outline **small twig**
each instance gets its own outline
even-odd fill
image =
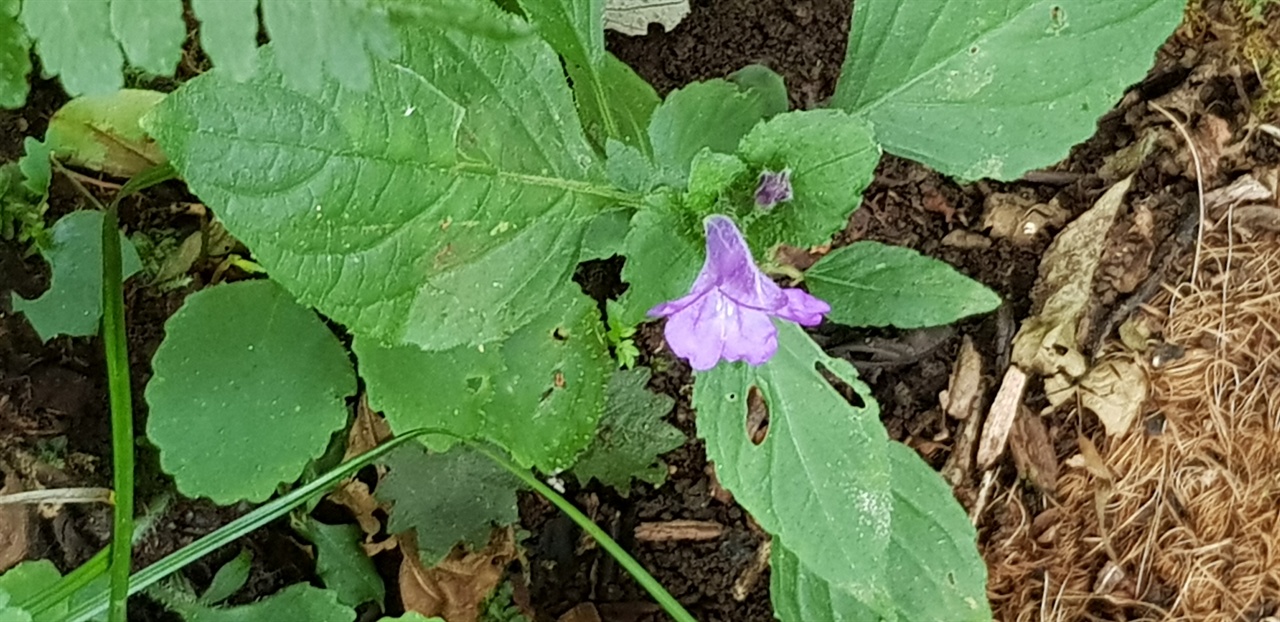
[[[1192,137],[1184,125],[1166,109],[1154,102],[1150,102],[1150,106],[1168,119],[1186,142],[1191,153],[1196,172],[1196,176],[1199,211],[1195,253],[1190,281],[1193,285],[1197,282],[1203,246],[1204,226],[1206,219],[1206,211],[1203,169],[1200,156]],[[1176,291],[1171,303],[1171,311],[1178,298]]]
[[[111,190],[119,190],[123,185],[107,181],[101,180],[66,168],[59,163],[57,167],[62,174],[74,178],[78,181],[99,187]]]
[[[739,576],[731,588],[731,594],[735,601],[744,602],[753,591],[764,571],[770,564],[771,548],[772,540],[767,538],[761,542],[751,563]]]
[[[56,504],[77,503],[111,503],[111,489],[86,487],[84,488],[70,488],[39,490],[0,495],[0,505],[15,504],[31,504],[52,503]]]

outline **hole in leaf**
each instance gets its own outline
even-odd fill
[[[568,340],[569,336],[568,332],[562,327],[558,327],[552,331],[552,337],[558,341],[564,341]]]
[[[769,409],[762,392],[757,386],[751,386],[748,392],[747,399],[747,413],[746,428],[748,436],[753,444],[758,446],[764,441],[768,433],[769,421]]]
[[[954,572],[949,572],[946,574],[946,578],[950,586],[956,586],[957,584],[956,578]]]
[[[736,402],[738,399],[738,395],[735,393],[731,392],[731,393],[726,394],[726,400],[730,402]]]
[[[467,389],[473,394],[478,393],[483,389],[486,383],[484,378],[480,376],[471,376],[466,379]]]
[[[979,51],[979,47],[975,45],[970,48],[969,49],[969,53],[972,55],[976,55]]]
[[[815,370],[843,397],[855,408],[860,409],[865,408],[867,404],[860,394],[852,387],[823,365],[815,362]]]

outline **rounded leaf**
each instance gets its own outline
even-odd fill
[[[159,447],[162,469],[173,475],[179,490],[190,497],[207,496],[221,505],[243,500],[262,501],[272,494],[279,483],[295,481],[308,461],[324,452],[332,433],[344,426],[348,415],[345,400],[356,388],[354,371],[341,344],[313,312],[297,304],[288,293],[272,281],[260,280],[213,287],[192,295],[166,325],[166,337],[153,359],[154,376],[145,392],[150,409],[147,436]]]

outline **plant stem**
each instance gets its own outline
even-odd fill
[[[114,507],[111,552],[111,596],[108,616],[111,622],[127,622],[127,607],[129,580],[131,568],[131,547],[134,524],[134,440],[133,415],[124,309],[121,246],[114,202],[104,213],[102,238],[103,258],[103,334],[111,409]]]
[[[472,445],[478,450],[502,466],[550,501],[597,541],[658,603],[676,622],[697,622],[669,592],[615,541],[589,518],[566,499],[537,478],[530,472],[517,466],[500,454],[480,445]]]

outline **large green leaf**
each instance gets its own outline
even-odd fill
[[[287,88],[266,51],[254,81],[240,85],[214,71],[193,80],[167,98],[150,119],[150,129],[194,191],[220,215],[230,232],[250,246],[262,265],[301,299],[354,330],[391,343],[410,342],[432,350],[495,341],[548,310],[576,265],[583,232],[593,214],[620,197],[603,181],[599,163],[583,136],[556,56],[545,43],[534,39],[503,43],[424,28],[406,33],[405,64],[375,63],[373,87],[366,91],[350,91],[329,80],[317,96]]]
[[[190,497],[206,496],[223,505],[241,500],[262,501],[271,495],[279,484],[296,480],[309,460],[323,454],[333,433],[345,425],[349,414],[344,399],[356,391],[355,375],[343,347],[314,312],[297,304],[286,291],[270,280],[257,280],[212,287],[191,295],[165,325],[166,337],[153,358],[154,375],[145,392],[150,409],[146,435],[160,450],[161,466],[174,477],[177,488]]]
[[[181,57],[183,44],[186,37],[186,25],[183,19],[183,3],[172,0],[111,0],[111,30],[126,54],[130,64],[151,74],[168,76],[172,75]]]
[[[299,583],[288,587],[265,599],[246,605],[224,608],[207,606],[194,601],[179,601],[168,603],[186,622],[279,622],[285,620],[305,620],[309,622],[354,622],[356,615],[355,610],[339,602],[336,592],[317,588],[305,583]]]
[[[875,125],[877,136],[888,151],[923,162],[946,174],[970,180],[985,177],[1008,180],[1063,158],[1070,147],[1093,134],[1096,119],[1116,102],[1127,86],[1141,79],[1153,61],[1153,54],[1179,23],[1186,0],[1078,0],[879,0],[856,3],[845,63],[831,105],[863,115]]]
[[[4,622],[36,622],[59,622],[65,618],[68,607],[67,601],[59,603],[41,615],[32,617],[30,613],[16,606],[19,602],[29,601],[57,583],[62,576],[52,562],[48,560],[23,561],[0,575],[0,619]]]
[[[1000,305],[1000,297],[982,284],[963,275],[944,262],[924,256],[913,250],[869,241],[860,241],[829,253],[807,271],[804,277],[811,293],[832,306],[827,319],[851,326],[895,326],[901,328],[915,328],[948,324],[968,316],[992,311]]]
[[[445,351],[425,351],[412,346],[386,346],[360,335],[354,345],[368,389],[371,406],[384,412],[393,431],[400,432],[423,427],[442,429],[459,437],[489,440],[508,450],[519,463],[552,471],[568,466],[579,452],[588,445],[603,410],[605,383],[612,366],[605,346],[599,314],[592,301],[579,294],[573,284],[565,284],[548,311],[501,342],[478,347],[460,346]],[[440,436],[426,438],[427,446],[443,451],[456,443],[456,439]]]
[[[124,86],[122,71],[124,59],[119,46],[111,31],[110,0],[29,0],[23,3],[21,18],[29,35],[33,38],[45,73],[59,76],[66,91],[72,95],[108,93]]]
[[[975,622],[992,619],[985,591],[986,567],[976,547],[976,533],[966,514],[942,479],[909,448],[892,441],[887,449],[892,467],[893,510],[890,542],[888,551],[887,584],[893,599],[895,612],[903,621],[944,620],[958,622]],[[859,622],[878,618],[873,610],[850,593],[819,578],[793,553],[775,540],[771,568],[771,596],[778,619],[784,622]]]
[[[658,166],[665,182],[674,187],[683,188],[688,178],[689,168],[695,156],[705,148],[717,153],[731,154],[735,152],[741,139],[765,116],[766,110],[760,91],[745,89],[723,79],[691,84],[670,93],[653,114],[648,131],[653,150],[653,160]]]
[[[506,526],[519,521],[516,494],[521,482],[495,461],[470,447],[460,447],[444,453],[429,453],[422,445],[410,444],[398,449],[387,457],[388,475],[377,485],[376,494],[379,501],[392,503],[388,531],[395,534],[413,529],[424,564],[434,567],[458,542],[478,550],[487,543],[494,526]]]
[[[758,172],[790,170],[794,199],[777,205],[746,227],[745,233],[755,248],[764,249],[780,243],[804,246],[822,244],[846,225],[849,216],[860,204],[862,193],[871,182],[881,153],[866,122],[838,110],[784,112],[757,126],[743,138],[738,150],[740,156]]]
[[[247,80],[254,71],[257,46],[258,20],[257,15],[258,0],[191,0],[192,10],[200,22],[199,36],[202,47],[213,63],[221,71],[229,74],[236,80]]]
[[[820,578],[853,593],[883,611],[888,593],[885,583],[892,503],[887,438],[879,419],[879,408],[849,362],[826,356],[797,325],[778,321],[778,352],[759,368],[743,363],[722,363],[711,371],[697,374],[693,399],[699,435],[706,440],[707,458],[715,463],[720,481],[757,521],[803,561]],[[768,429],[764,440],[756,446],[747,430],[748,411],[755,392],[767,413]],[[855,408],[822,376],[825,371],[840,379],[856,392],[864,404]]]
[[[59,219],[52,228],[52,245],[41,252],[53,271],[49,290],[36,299],[28,300],[21,298],[16,292],[11,294],[13,311],[23,313],[44,341],[58,335],[88,336],[97,334],[102,312],[102,212],[94,210],[82,210],[73,212]],[[121,233],[122,278],[127,279],[141,270],[141,261],[135,248]]]
[[[28,75],[32,68],[29,55],[30,42],[23,27],[19,22],[20,0],[0,0],[0,108],[17,108],[23,105],[29,90]]]

